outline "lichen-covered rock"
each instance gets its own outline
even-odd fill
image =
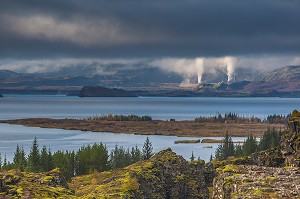
[[[299,168],[284,168],[266,167],[251,165],[226,165],[226,166],[217,170],[218,174],[214,181],[214,192],[213,197],[214,199],[245,198],[262,198],[266,199],[271,198],[300,198],[300,178],[299,176],[300,172]]]
[[[11,198],[74,198],[74,192],[69,189],[68,188],[66,181],[62,174],[60,172],[58,168],[54,170],[47,173],[37,173],[21,172],[17,170],[4,171],[0,172],[0,179],[2,179],[0,182],[1,187],[0,190],[0,198],[10,199]]]
[[[290,118],[289,117],[288,128],[289,126],[288,131],[283,134],[281,141],[280,148],[282,153],[285,160],[285,165],[288,166],[300,166],[300,112],[294,110]]]
[[[242,161],[232,160],[228,160],[215,164],[215,168],[218,168],[216,176],[213,183],[213,198],[219,199],[220,198],[224,199],[229,198],[300,198],[300,117],[300,113],[297,111],[293,111],[288,123],[288,129],[286,130],[281,138],[280,146],[268,150],[253,154],[248,157],[242,158]]]
[[[208,198],[208,190],[206,184],[204,173],[204,161],[198,161],[188,162],[182,157],[177,155],[169,149],[167,149],[156,154],[148,160],[136,163],[124,169],[120,169],[113,171],[100,173],[74,178],[70,186],[76,191],[76,195],[80,197],[93,198],[133,198],[137,199],[152,198],[162,199],[169,198],[184,198],[188,199],[197,198]]]

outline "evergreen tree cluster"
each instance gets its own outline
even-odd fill
[[[96,120],[113,121],[152,121],[152,117],[150,116],[146,116],[130,115],[116,115],[108,114],[110,115],[99,116],[95,116],[86,118],[85,120]]]
[[[226,132],[223,143],[220,144],[217,149],[215,153],[215,158],[219,160],[224,160],[228,158],[229,156],[233,156],[235,155],[235,151],[234,144],[231,137],[229,136],[228,132]]]
[[[249,117],[241,116],[235,113],[229,112],[230,113],[225,113],[223,117],[223,115],[219,113],[215,116],[212,116],[208,117],[202,116],[195,118],[195,121],[198,122],[207,122],[224,123],[258,123],[265,122],[260,119],[260,118],[252,116],[253,117]]]
[[[152,149],[153,151],[152,144],[147,136],[142,152],[137,146],[131,149],[131,150],[116,146],[111,152],[110,155],[105,145],[96,143],[92,145],[83,146],[77,151],[57,151],[52,153],[50,147],[48,150],[44,145],[40,151],[37,138],[35,138],[28,156],[27,156],[22,146],[17,145],[12,164],[6,161],[6,154],[3,161],[0,153],[0,170],[18,169],[22,171],[39,172],[46,172],[55,168],[59,168],[67,180],[68,180],[75,176],[87,174],[95,171],[100,172],[111,169],[122,168],[139,161],[149,159],[153,154]]]
[[[280,115],[274,114],[272,115],[268,115],[267,118],[268,123],[272,124],[277,123],[286,124],[288,120],[288,119],[291,115],[290,114],[286,115]]]
[[[259,123],[266,122],[270,124],[274,124],[277,123],[282,124],[286,124],[288,120],[288,117],[290,117],[290,113],[289,115],[279,115],[275,114],[273,115],[269,115],[266,117],[268,118],[263,120],[257,117],[252,116],[252,117],[241,116],[235,113],[231,112],[227,113],[225,113],[224,116],[222,114],[218,113],[214,116],[208,116],[210,117],[204,116],[202,116],[195,118],[196,123],[197,122],[206,122],[225,123]]]
[[[280,145],[280,141],[282,133],[281,131],[277,132],[273,127],[273,129],[267,128],[269,129],[265,131],[262,138],[260,140],[259,146],[259,150],[261,151],[269,149],[274,148]]]
[[[218,147],[215,153],[215,158],[219,160],[225,160],[230,156],[240,157],[244,156],[248,156],[253,153],[273,148],[279,145],[280,144],[281,132],[278,132],[274,129],[270,130],[270,127],[268,130],[264,132],[263,136],[258,143],[256,138],[252,134],[244,141],[242,145],[234,145],[232,139],[227,132],[224,138],[224,141]]]

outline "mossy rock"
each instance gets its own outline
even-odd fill
[[[147,198],[196,198],[208,198],[208,190],[205,183],[204,172],[204,165],[202,161],[196,161],[191,163],[187,162],[184,158],[175,154],[171,149],[167,149],[156,154],[147,161],[138,162],[123,169],[112,170],[108,172],[96,173],[84,176],[80,176],[73,179],[69,186],[76,191],[76,195],[80,198],[134,198],[138,199]]]

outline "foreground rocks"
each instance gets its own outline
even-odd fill
[[[299,176],[300,172],[299,168],[283,168],[265,167],[253,165],[227,165],[222,169],[218,169],[217,176],[214,180],[214,192],[213,199],[234,198],[265,198],[263,199],[272,198],[300,198],[300,178]]]
[[[0,172],[0,198],[10,199],[11,198],[73,198],[74,192],[70,190],[64,177],[58,169],[56,169],[46,173],[37,173],[21,172],[17,170],[5,171]]]
[[[293,111],[288,123],[288,129],[282,134],[280,146],[272,149],[253,154],[251,156],[233,160],[234,161],[226,161],[219,163],[216,170],[217,172],[213,184],[213,198],[219,199],[224,198],[300,198],[300,119],[300,113],[297,111]]]
[[[183,157],[177,155],[169,149],[167,149],[156,154],[147,161],[136,163],[126,168],[108,172],[104,172],[81,177],[77,177],[73,179],[70,186],[75,190],[78,197],[97,198],[134,198],[138,199],[151,198],[163,199],[168,198],[172,198],[176,199],[181,198],[191,199],[196,198],[208,198],[208,191],[205,178],[204,163],[203,161],[197,161],[190,163],[186,161]]]

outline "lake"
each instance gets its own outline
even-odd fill
[[[192,120],[199,115],[204,116],[213,116],[219,113],[223,113],[234,112],[246,116],[256,116],[263,119],[272,114],[288,114],[294,109],[299,108],[300,102],[300,98],[240,98],[208,97],[155,97],[121,98],[117,97],[111,98],[83,98],[68,96],[39,96],[5,95],[5,97],[0,99],[0,119],[9,119],[37,117],[60,118],[81,118],[95,115],[116,114],[122,114],[126,115],[131,114],[152,116],[153,119],[162,119],[164,120],[172,118],[179,120]]]
[[[223,114],[229,112],[234,112],[246,116],[256,116],[263,119],[272,114],[288,114],[294,109],[299,109],[300,99],[294,98],[238,98],[186,97],[150,97],[128,98],[83,98],[64,96],[35,96],[5,95],[5,97],[0,99],[0,119],[10,119],[40,117],[59,118],[82,118],[95,115],[116,114],[125,114],[148,115],[155,119],[168,119],[173,118],[177,120],[191,120],[198,116],[214,116],[218,112]],[[96,142],[104,142],[110,151],[117,144],[126,148],[135,146],[142,147],[143,143],[146,138],[144,135],[135,135],[70,131],[55,129],[50,129],[27,127],[15,125],[0,124],[0,152],[7,155],[8,160],[12,160],[14,151],[17,144],[22,145],[27,153],[35,136],[38,138],[40,146],[44,145],[51,147],[52,151],[61,150],[76,150],[81,146],[85,144],[92,144]],[[214,154],[218,144],[174,144],[174,141],[185,139],[200,139],[198,138],[187,138],[172,136],[164,136],[154,135],[149,137],[155,152],[170,147],[177,153],[188,159],[193,151],[195,156],[208,161],[211,154]],[[233,138],[237,141],[241,141],[245,138]],[[211,146],[214,148],[203,148],[203,146]]]

